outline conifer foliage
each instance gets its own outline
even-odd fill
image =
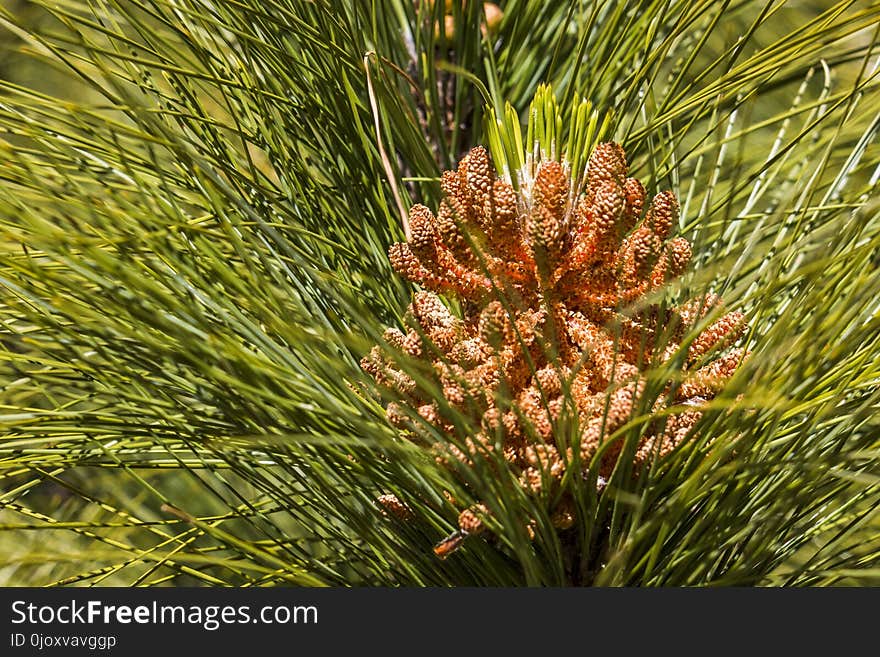
[[[0,2],[0,585],[305,585],[478,586],[551,585],[799,585],[878,582],[880,563],[880,320],[880,212],[880,0],[638,0],[446,0],[18,0]]]

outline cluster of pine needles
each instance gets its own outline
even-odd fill
[[[880,0],[709,0],[429,2],[425,0],[93,0],[33,0],[0,6],[0,585],[815,585],[880,583],[880,93]],[[621,144],[629,172],[650,194],[668,190],[679,206],[663,238],[689,244],[689,263],[649,292],[651,307],[674,309],[689,299],[717,298],[744,323],[735,347],[750,352],[661,459],[618,459],[600,474],[558,477],[548,498],[522,485],[522,464],[481,454],[445,465],[385,418],[390,398],[359,363],[392,327],[404,336],[412,325],[407,309],[426,289],[393,271],[390,245],[406,243],[410,207],[440,208],[447,195],[440,178],[480,144],[495,173],[514,189],[528,188],[535,161],[556,161],[578,180],[598,143]],[[674,378],[674,358],[643,368],[644,399],[606,436],[616,453],[633,454],[665,405],[655,405]],[[480,431],[480,418],[452,406],[429,442],[460,450]],[[487,530],[441,561],[432,548],[459,528],[462,509],[484,508]],[[440,290],[449,317],[466,318],[473,308]],[[559,421],[542,438],[563,445],[572,423]],[[405,502],[406,521],[389,512],[382,499]],[[417,373],[420,365],[400,354],[399,369]],[[568,514],[560,524],[557,500],[565,500]]]

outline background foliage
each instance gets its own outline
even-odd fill
[[[820,584],[880,582],[878,409],[880,374],[880,246],[877,63],[880,1],[706,0],[571,1],[509,0],[499,26],[483,33],[480,3],[453,4],[454,30],[439,29],[443,6],[406,0],[342,1],[65,0],[5,3],[0,11],[0,317],[3,321],[0,360],[0,582],[7,584],[223,585],[312,584],[472,585],[561,584],[574,580],[555,532],[508,477],[472,476],[476,497],[496,500],[496,539],[473,539],[446,561],[435,559],[430,546],[455,527],[456,511],[439,492],[469,495],[422,450],[396,439],[380,404],[357,393],[358,358],[400,319],[412,289],[391,272],[385,249],[402,237],[400,210],[417,201],[437,203],[439,174],[476,143],[486,143],[486,107],[494,108],[504,135],[525,117],[539,83],[552,83],[566,128],[581,97],[610,118],[609,135],[622,143],[647,190],[673,189],[683,203],[679,232],[694,243],[696,270],[679,284],[682,294],[711,289],[748,314],[753,355],[690,442],[644,477],[595,492],[573,531],[583,554],[576,581],[604,584]],[[382,515],[373,500],[389,491],[412,503],[418,522],[404,525]],[[530,542],[518,518],[537,517],[538,536]]]

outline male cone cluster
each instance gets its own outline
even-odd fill
[[[467,417],[477,429],[456,447],[445,441],[437,446],[440,461],[470,461],[479,453],[504,456],[529,492],[548,499],[569,468],[577,467],[583,477],[593,468],[604,480],[615,466],[623,443],[612,435],[632,418],[645,386],[645,373],[657,364],[676,358],[676,375],[649,410],[654,415],[671,405],[686,409],[647,423],[635,454],[636,465],[664,455],[678,445],[700,417],[700,407],[717,393],[747,354],[732,346],[746,330],[741,312],[723,314],[694,337],[693,326],[719,306],[720,299],[709,294],[674,308],[664,308],[647,297],[688,267],[692,248],[685,238],[669,236],[678,219],[679,205],[671,191],[657,194],[646,208],[645,187],[628,173],[624,150],[613,142],[595,147],[581,189],[574,189],[566,164],[546,159],[516,188],[496,174],[484,147],[473,148],[454,171],[444,172],[441,185],[445,197],[436,214],[423,205],[415,205],[409,213],[410,239],[392,246],[388,255],[396,272],[421,286],[407,312],[407,332],[388,328],[385,347],[376,347],[360,363],[394,401],[387,403],[388,421],[416,436],[426,436],[425,423],[450,436],[456,435],[456,418]],[[562,446],[556,431],[562,416],[580,435],[576,447]],[[563,498],[551,512],[557,528],[573,524],[572,506]],[[426,365],[423,376],[407,375],[394,351],[413,357]],[[480,531],[479,514],[468,508],[459,519],[464,532]],[[456,316],[438,295],[457,299],[461,316]],[[598,457],[596,452],[608,439],[614,441]]]

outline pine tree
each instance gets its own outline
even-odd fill
[[[36,1],[0,7],[0,315],[2,319],[0,477],[0,582],[8,584],[225,585],[810,585],[878,583],[880,489],[880,275],[878,36],[880,1],[726,2],[707,0],[435,2],[424,0],[218,0],[101,0],[89,3]]]

